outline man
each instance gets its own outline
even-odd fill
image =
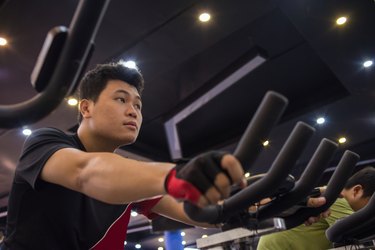
[[[170,163],[144,162],[127,159],[113,153],[119,146],[133,143],[137,138],[142,122],[142,107],[141,94],[143,87],[143,78],[137,69],[131,69],[119,64],[100,65],[85,75],[80,86],[80,124],[76,134],[70,135],[54,128],[46,128],[35,131],[26,141],[17,168],[10,197],[7,230],[3,249],[123,249],[130,210],[134,209],[151,218],[157,213],[189,224],[203,225],[190,220],[184,212],[182,206],[177,200],[191,202],[201,207],[216,203],[229,196],[231,183],[246,186],[241,165],[234,156],[220,152],[209,152],[196,157],[185,164],[175,166]],[[315,200],[315,206],[324,205],[324,200]]]
[[[325,232],[336,220],[348,215],[364,207],[368,202],[375,190],[375,167],[368,166],[354,174],[347,182],[341,193],[342,198],[338,198],[331,207],[331,214],[328,218],[323,218],[316,223],[310,226],[302,225],[289,230],[267,235],[261,237],[258,246],[258,250],[302,249],[311,250],[327,249],[332,248],[332,243],[325,237]]]

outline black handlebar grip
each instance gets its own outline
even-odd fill
[[[264,178],[263,178],[224,201],[223,206],[223,216],[224,218],[240,210],[245,209],[256,202],[260,201],[262,198],[269,197],[281,184],[286,178],[306,146],[308,141],[316,130],[314,128],[302,122],[298,122],[274,161],[270,169]]]
[[[240,140],[240,141],[235,150],[234,154],[243,166],[249,166],[254,162],[262,147],[261,141],[266,139],[272,128],[279,120],[288,103],[287,98],[273,91],[268,91],[264,97],[243,135]],[[222,205],[215,205],[209,206],[203,209],[199,208],[192,204],[184,201],[184,209],[188,216],[192,219],[199,222],[204,222],[217,223],[222,216]]]
[[[50,77],[50,81],[43,91],[29,100],[17,104],[7,105],[0,105],[0,128],[6,128],[8,129],[22,126],[26,124],[35,122],[43,118],[55,109],[67,95],[72,88],[72,83],[74,84],[84,64],[88,57],[92,42],[96,35],[110,0],[80,0],[69,28],[68,34],[60,55],[57,61],[56,67]]]
[[[223,222],[222,217],[223,219],[222,213],[223,209],[222,205],[210,205],[204,208],[200,208],[197,206],[189,202],[186,201],[183,203],[184,207],[183,207],[185,212],[189,217],[191,219],[198,222],[204,222],[212,224],[217,224]]]
[[[346,182],[350,176],[355,166],[359,159],[359,155],[351,151],[346,150],[343,155],[337,167],[329,181],[326,190],[323,195],[326,199],[326,203],[320,207],[314,208],[302,208],[292,215],[285,217],[284,219],[287,229],[289,229],[301,225],[305,221],[311,216],[316,216],[329,208],[335,201],[344,187]]]
[[[332,242],[341,242],[347,237],[351,238],[351,236],[356,234],[357,231],[361,231],[361,229],[371,224],[375,227],[375,212],[374,214],[375,208],[375,194],[373,194],[369,202],[365,207],[358,211],[352,214],[347,217],[340,219],[332,226],[326,231],[326,235],[328,239]]]
[[[244,167],[248,166],[244,171],[248,171],[251,165],[259,154],[262,148],[262,141],[266,140],[272,128],[279,120],[285,110],[288,103],[288,99],[280,94],[273,91],[268,91],[264,97],[261,103],[245,131],[244,135],[241,137],[240,141],[235,150],[234,154]]]
[[[276,216],[282,212],[296,204],[301,200],[306,197],[315,186],[319,180],[324,170],[328,165],[337,149],[338,145],[334,142],[324,138],[320,143],[318,147],[313,155],[304,171],[292,190],[283,196],[276,200],[260,208],[257,218],[261,221]]]

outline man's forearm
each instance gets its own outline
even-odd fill
[[[92,156],[85,167],[83,167],[78,179],[78,185],[81,192],[89,196],[108,203],[115,204],[122,204],[147,198],[159,195],[165,194],[164,185],[164,181],[166,176],[173,165],[169,163],[154,163],[138,161],[127,159],[115,154],[109,153],[92,153]]]

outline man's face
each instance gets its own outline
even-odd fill
[[[128,84],[120,80],[109,80],[105,89],[101,93],[95,103],[91,103],[91,119],[88,119],[89,125],[95,136],[106,140],[110,140],[109,144],[115,143],[118,146],[133,143],[137,138],[142,122],[142,115],[141,111],[142,105],[141,99],[137,90],[134,86]]]
[[[341,196],[346,199],[351,207],[354,211],[357,211],[364,207],[368,202],[369,201],[369,197],[363,197],[363,189],[361,185],[356,185],[349,189],[345,189],[341,192]]]

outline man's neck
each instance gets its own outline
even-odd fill
[[[83,126],[79,126],[77,133],[79,138],[81,142],[84,146],[88,153],[89,152],[114,152],[117,148],[118,146],[111,143],[106,142],[104,138],[93,135],[89,130],[84,128]]]

